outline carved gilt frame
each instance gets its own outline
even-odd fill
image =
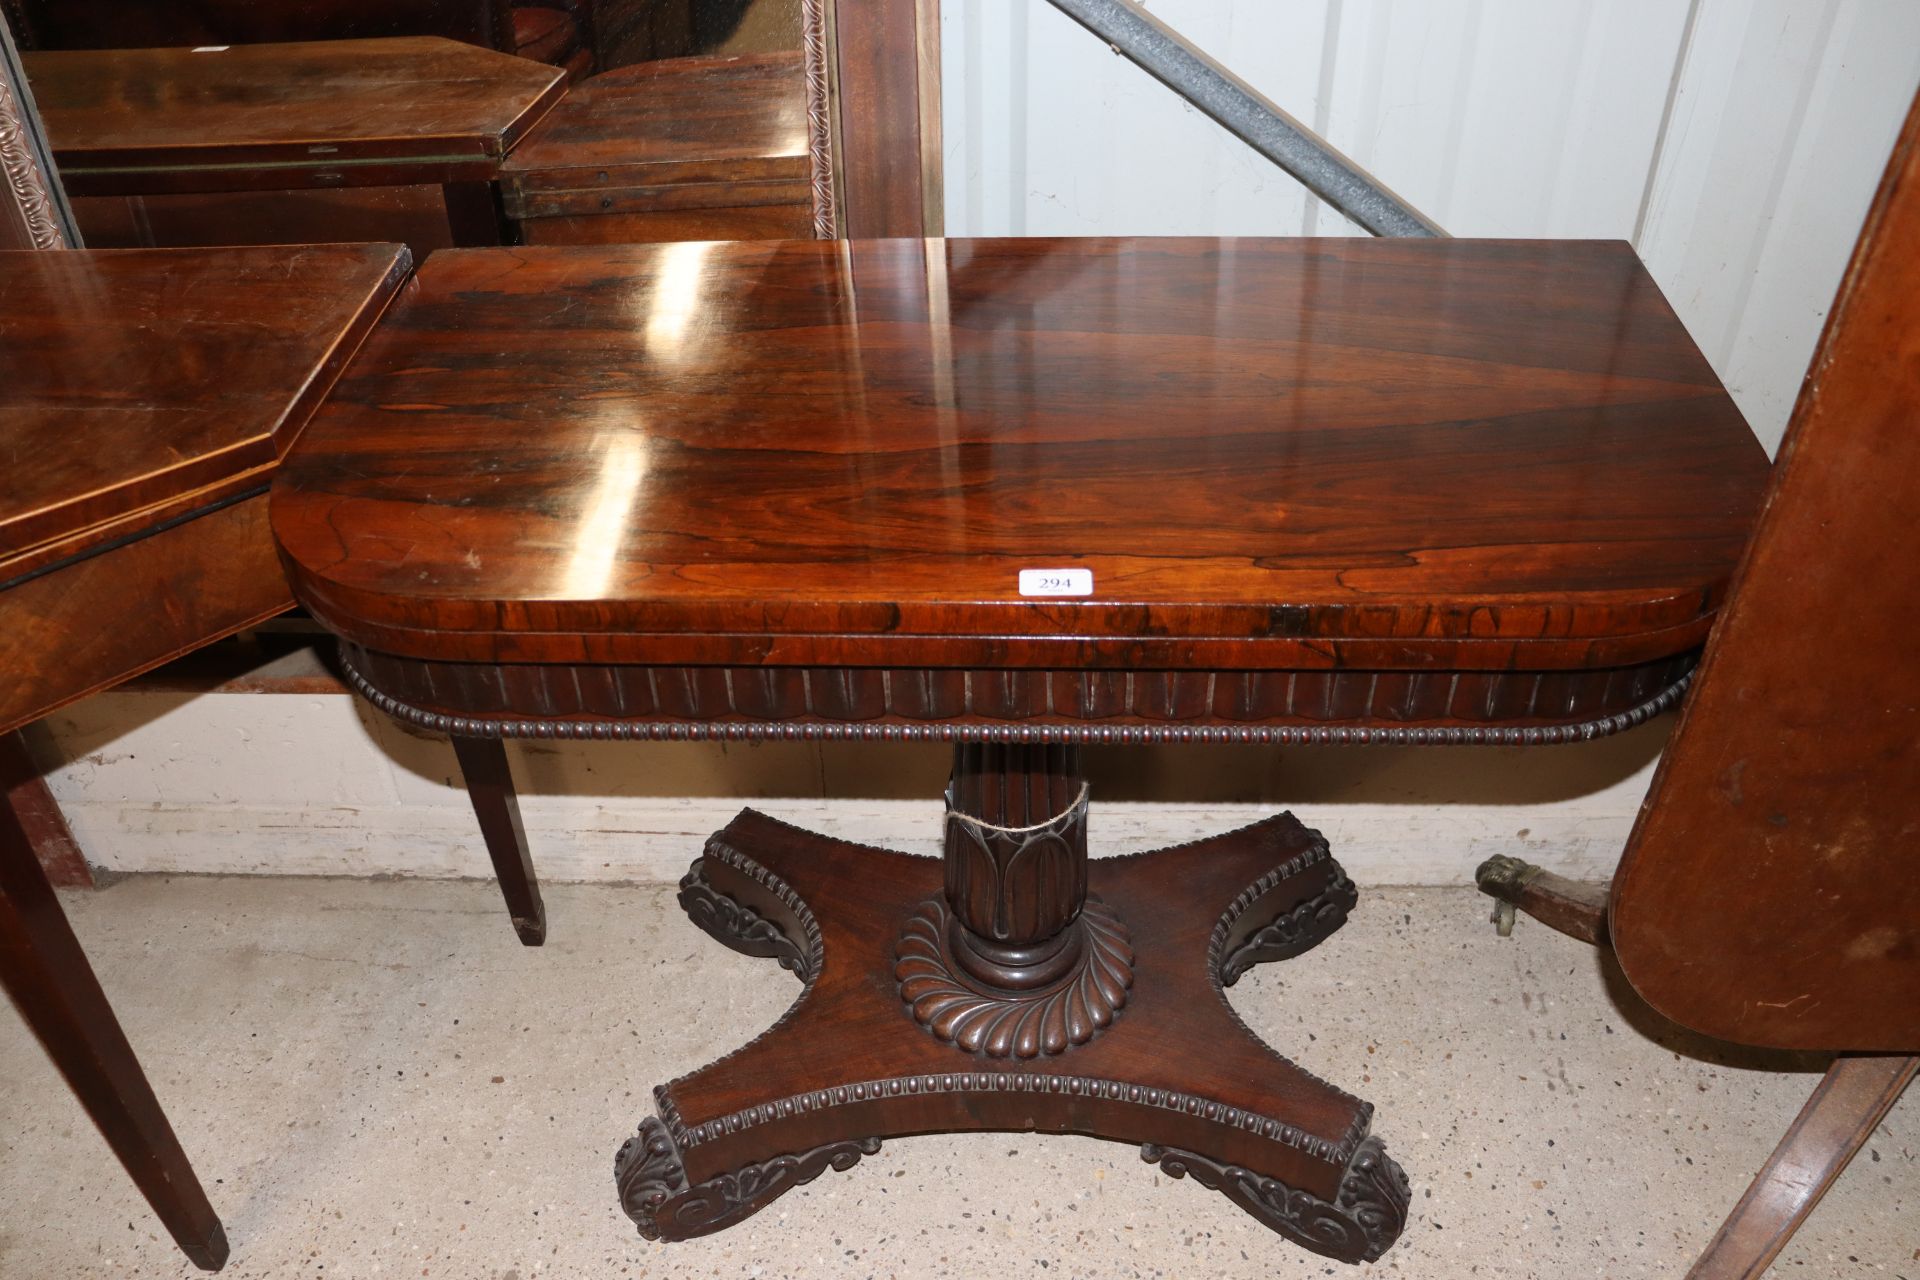
[[[19,55],[7,24],[0,21],[0,172],[4,172],[5,184],[0,190],[0,249],[57,249],[77,246],[79,242],[63,192],[52,178],[51,154],[25,82]]]

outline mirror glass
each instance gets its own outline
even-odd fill
[[[817,0],[298,0],[0,0],[84,243],[94,248],[378,240],[407,242],[417,259],[434,249],[465,245],[629,242],[807,236],[815,231],[805,51],[825,57]]]

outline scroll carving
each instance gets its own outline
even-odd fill
[[[752,1215],[785,1192],[814,1180],[829,1169],[842,1173],[881,1148],[880,1138],[866,1138],[833,1142],[800,1153],[779,1155],[722,1174],[689,1188],[677,1146],[658,1118],[646,1117],[637,1134],[623,1145],[615,1160],[616,1185],[623,1210],[635,1221],[641,1235],[647,1239],[675,1241],[711,1234]]]
[[[13,90],[9,65],[0,62],[0,170],[4,170],[9,194],[32,249],[58,249],[67,247],[58,219],[47,175],[34,156],[28,137],[23,106]]]
[[[1291,958],[1313,948],[1342,926],[1357,902],[1357,890],[1352,881],[1342,873],[1325,890],[1282,914],[1256,932],[1221,961],[1217,979],[1224,988],[1234,985],[1242,975],[1256,964]]]
[[[809,983],[815,975],[814,957],[799,946],[779,926],[733,898],[712,888],[705,877],[704,857],[695,860],[679,884],[678,903],[696,925],[724,945],[743,954],[775,959],[780,966]]]
[[[1385,1153],[1381,1139],[1369,1137],[1359,1144],[1332,1203],[1276,1180],[1190,1152],[1146,1143],[1141,1150],[1142,1158],[1176,1179],[1191,1175],[1198,1184],[1221,1193],[1265,1225],[1310,1250],[1343,1262],[1375,1261],[1383,1255],[1403,1231],[1412,1189],[1405,1173]]]

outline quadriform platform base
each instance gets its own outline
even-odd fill
[[[801,978],[803,994],[777,1027],[732,1055],[656,1090],[659,1117],[646,1119],[615,1162],[621,1203],[648,1238],[683,1239],[725,1228],[829,1169],[844,1170],[894,1136],[967,1130],[1068,1132],[1140,1144],[1143,1159],[1221,1192],[1264,1224],[1310,1249],[1347,1262],[1378,1258],[1400,1234],[1408,1207],[1408,1180],[1369,1131],[1371,1106],[1312,1076],[1261,1043],[1234,1014],[1221,991],[1254,964],[1301,954],[1343,924],[1356,892],[1319,837],[1286,814],[1206,841],[1088,865],[1083,956],[1057,980],[1018,996],[974,979],[955,958],[940,862],[825,838],[748,809],[711,839],[682,884],[680,902],[698,926],[732,949],[771,958]]]

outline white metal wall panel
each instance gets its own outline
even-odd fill
[[[1456,235],[1628,235],[1637,216],[1688,8],[1674,0],[1539,3],[1533,0],[1161,0],[1152,10],[1292,114],[1311,124]],[[949,0],[945,6],[948,227],[956,234],[1328,234],[1352,230],[1336,214],[1310,218],[1310,201],[1294,182],[1041,0]]]
[[[1913,0],[1155,0],[1153,11],[1457,235],[1631,238],[1767,444],[1777,444],[1799,379],[1902,114],[1920,79],[1920,4]],[[1350,224],[1042,0],[945,0],[948,229],[954,234],[1353,234]]]
[[[1882,168],[1920,77],[1920,5],[1908,0],[1704,0],[1675,90],[1672,118],[1648,195],[1646,219],[1635,244],[1765,444],[1776,446]]]
[[[1296,182],[1232,138],[1042,0],[944,0],[944,117],[948,231],[954,235],[1299,234],[1308,198]],[[1311,120],[1320,61],[1324,5],[1185,2],[1156,5],[1155,12],[1198,40],[1223,62],[1267,91],[1284,84],[1286,109]]]

